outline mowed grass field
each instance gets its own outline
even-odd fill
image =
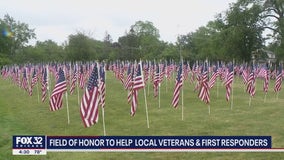
[[[244,92],[244,87],[240,77],[234,78],[233,91],[233,109],[230,108],[230,103],[225,101],[225,87],[218,80],[219,90],[219,94],[217,97],[217,84],[210,90],[211,104],[211,113],[209,116],[207,105],[196,97],[198,93],[193,91],[194,85],[187,80],[184,85],[184,120],[181,119],[181,102],[177,110],[171,107],[171,103],[174,85],[174,79],[167,82],[164,80],[161,86],[161,105],[159,109],[158,104],[158,99],[153,98],[153,91],[151,83],[149,95],[148,94],[148,85],[146,87],[150,128],[147,128],[143,90],[139,91],[139,105],[136,113],[134,117],[130,117],[130,106],[127,102],[127,93],[119,81],[115,79],[112,72],[107,72],[105,117],[106,133],[109,137],[113,135],[118,136],[130,135],[137,136],[165,135],[200,136],[242,136],[246,135],[259,136],[272,136],[272,144],[273,148],[284,148],[284,91],[279,92],[279,100],[276,99],[276,95],[273,91],[274,81],[271,81],[268,94],[265,103],[262,88],[263,81],[258,79],[256,95],[251,101],[251,105],[249,108],[249,95]],[[242,152],[238,153],[230,152],[173,152],[169,153],[161,152],[152,152],[148,153],[142,152],[67,152],[63,153],[55,152],[49,152],[44,156],[12,156],[12,135],[37,135],[60,136],[69,135],[76,136],[80,135],[89,136],[94,136],[103,135],[103,129],[101,113],[97,124],[89,128],[84,128],[83,124],[80,117],[79,107],[77,99],[77,89],[73,95],[68,95],[68,99],[70,116],[70,124],[67,123],[66,98],[64,99],[63,106],[61,110],[54,112],[49,111],[49,107],[48,100],[43,103],[38,101],[36,86],[31,97],[25,91],[14,85],[11,81],[0,78],[0,160],[21,159],[36,159],[44,160],[49,159],[62,160],[69,159],[134,159],[138,160],[151,159],[280,159],[284,157],[284,153],[248,153]],[[80,101],[84,90],[80,90]]]

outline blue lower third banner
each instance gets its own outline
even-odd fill
[[[13,136],[13,152],[20,154],[18,151],[20,150],[37,154],[49,152],[63,152],[67,151],[76,152],[86,151],[103,152],[113,151],[114,152],[143,151],[149,152],[168,151],[184,152],[189,151],[241,151],[252,150],[250,151],[267,150],[272,149],[271,136]]]
[[[271,148],[271,136],[110,136],[92,137],[60,136],[47,136],[47,149],[57,149],[55,150],[64,149],[98,149],[96,150],[105,149],[144,149],[149,149],[153,150],[158,149],[222,149],[267,149]]]

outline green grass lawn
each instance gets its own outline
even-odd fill
[[[280,92],[278,101],[276,95],[273,91],[274,81],[270,81],[270,86],[266,101],[264,103],[264,94],[262,90],[262,80],[257,80],[257,90],[256,95],[252,100],[250,108],[249,105],[249,95],[244,92],[244,88],[240,78],[235,78],[233,86],[234,101],[232,111],[229,104],[225,99],[225,88],[219,81],[219,96],[217,96],[217,88],[216,84],[210,91],[211,103],[211,113],[209,116],[207,105],[199,100],[197,96],[197,92],[193,92],[194,86],[187,80],[184,85],[184,120],[181,119],[181,104],[177,109],[171,108],[171,103],[174,81],[163,82],[161,89],[161,108],[158,107],[158,99],[153,99],[153,90],[151,84],[149,97],[147,93],[150,128],[147,128],[143,90],[139,90],[139,105],[136,113],[134,117],[130,117],[130,106],[127,102],[127,93],[123,88],[120,81],[116,80],[111,72],[108,72],[106,85],[106,101],[105,116],[106,132],[108,136],[117,135],[132,135],[137,136],[150,135],[166,135],[201,136],[205,135],[228,136],[240,136],[244,135],[261,136],[272,136],[272,144],[273,148],[284,148],[284,94],[283,90]],[[70,124],[67,123],[66,99],[64,99],[64,105],[61,110],[54,112],[49,111],[49,105],[47,100],[45,103],[38,102],[36,86],[32,97],[16,86],[11,81],[0,79],[0,160],[21,159],[56,159],[54,160],[73,159],[146,159],[281,159],[284,153],[236,153],[228,152],[208,153],[204,152],[200,153],[184,152],[169,153],[159,152],[146,153],[140,152],[105,153],[87,152],[68,152],[62,153],[52,152],[48,152],[46,156],[12,156],[12,135],[46,135],[51,136],[56,135],[60,136],[67,135],[88,135],[92,136],[103,135],[103,128],[101,114],[100,116],[99,123],[89,128],[84,128],[83,124],[80,117],[79,106],[77,100],[77,89],[74,95],[68,95],[69,102]],[[81,99],[83,90],[80,90],[80,99]],[[146,93],[148,88],[146,85]]]

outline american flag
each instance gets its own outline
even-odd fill
[[[124,87],[125,89],[129,89],[131,85],[132,81],[132,64],[130,63],[128,64],[127,75],[126,80],[124,82]]]
[[[79,87],[82,89],[84,89],[85,84],[85,80],[84,75],[83,67],[81,64],[80,68],[80,72],[79,83]]]
[[[254,72],[253,67],[251,67],[251,71],[248,77],[247,83],[247,87],[246,91],[251,95],[249,96],[254,96],[256,92],[255,87],[255,76]]]
[[[160,83],[162,83],[163,80],[165,75],[165,66],[162,62],[160,65],[160,81],[159,79]]]
[[[21,84],[22,89],[23,87],[28,93],[29,91],[28,82],[26,69],[24,66],[23,72],[23,76]]]
[[[183,67],[184,67],[183,72],[183,79],[186,81],[188,77],[190,70],[189,62],[188,64],[187,62]]]
[[[133,81],[134,69],[134,65],[131,65],[130,69],[129,67],[130,71],[128,77],[129,78],[129,82],[127,87],[128,91],[128,95],[127,98],[128,103],[131,103],[132,99],[133,85]]]
[[[42,84],[42,89],[41,87],[42,91],[42,102],[44,102],[46,98],[47,94],[47,87],[48,83],[47,78],[47,68],[45,68],[43,69]]]
[[[32,77],[31,88],[33,88],[37,82],[38,81],[37,72],[36,74],[36,69],[34,68]]]
[[[106,87],[105,80],[106,80],[105,73],[105,69],[104,65],[101,65],[99,70],[100,78],[99,91],[101,96],[100,99],[100,103],[101,107],[104,107],[105,105],[106,89]]]
[[[132,97],[131,112],[131,116],[134,116],[136,112],[138,104],[138,90],[143,88],[145,86],[142,72],[142,66],[141,62],[140,62],[137,67],[136,70],[136,74],[134,78],[133,77],[133,82]]]
[[[172,104],[174,108],[177,108],[179,101],[180,90],[183,85],[183,69],[182,64],[181,62],[179,68],[175,82],[175,85],[173,95]]]
[[[230,66],[229,64],[229,68],[225,83],[226,93],[226,100],[229,101],[231,93],[232,85],[234,75],[234,71],[232,63]]]
[[[268,92],[269,84],[270,77],[269,74],[269,70],[266,68],[263,69],[265,70],[263,74],[264,74],[264,79],[263,88],[264,92],[268,93],[266,92]]]
[[[199,92],[198,97],[207,104],[210,103],[210,95],[208,83],[208,71],[206,66],[204,64],[203,69],[203,73],[202,73],[200,85],[201,85],[200,88]]]
[[[248,82],[248,75],[247,68],[244,66],[242,73],[243,82],[246,86]]]
[[[86,88],[81,101],[80,110],[81,117],[85,127],[89,127],[93,125],[98,122],[99,110],[98,111],[99,101],[99,97],[98,78],[98,69],[96,65],[95,65],[91,74]]]
[[[63,68],[60,68],[58,74],[59,77],[57,81],[50,97],[49,103],[50,105],[50,109],[51,111],[55,111],[61,108],[62,108],[63,99],[63,95],[67,89],[67,86],[63,70],[61,69]]]
[[[120,83],[124,84],[124,69],[123,64],[119,64],[118,75],[118,79],[122,82]]]
[[[160,71],[158,63],[156,66],[156,70],[154,74],[153,86],[154,88],[154,97],[157,97],[158,95],[158,88],[160,84]]]
[[[150,73],[149,75],[149,72],[150,68],[149,63],[147,60],[146,65],[145,63],[143,67],[144,71],[144,76],[145,80],[144,78],[146,84],[147,80],[148,81]]]
[[[77,66],[74,66],[74,71],[71,82],[70,90],[70,94],[72,95],[75,89],[76,85],[76,83],[78,75],[77,70]]]
[[[208,84],[210,89],[214,86],[215,83],[218,76],[217,67],[218,66],[214,66],[213,71],[213,73],[210,79]]]
[[[281,90],[282,80],[282,66],[279,66],[277,73],[275,84],[274,89],[275,92],[279,92]]]

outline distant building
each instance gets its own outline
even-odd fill
[[[268,50],[260,49],[255,50],[257,51],[253,51],[251,56],[253,63],[257,63],[264,64],[262,63],[271,64],[276,62],[276,57],[274,52]]]

